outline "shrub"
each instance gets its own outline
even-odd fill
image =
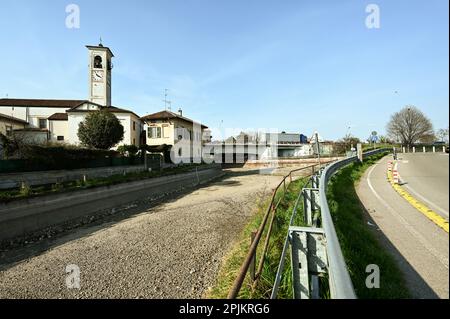
[[[138,153],[139,149],[137,146],[133,145],[120,145],[117,150],[121,155],[125,156],[134,157]]]

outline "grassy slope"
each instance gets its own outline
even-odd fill
[[[299,192],[303,187],[307,180],[302,178],[291,183],[285,197],[281,202],[275,219],[266,260],[265,260],[261,277],[255,290],[252,293],[249,276],[247,276],[239,294],[239,298],[269,298],[274,281],[277,269],[293,208]],[[241,265],[248,251],[250,244],[250,236],[252,231],[256,231],[260,224],[271,199],[258,203],[255,215],[251,219],[242,232],[234,246],[225,258],[223,262],[215,285],[206,295],[207,298],[226,298]],[[291,279],[289,262],[287,257],[282,284],[279,291],[279,298],[291,298],[292,294],[291,289]],[[302,225],[302,220],[301,204],[299,204],[298,213],[295,224]],[[259,246],[257,265],[258,265],[265,238],[265,233],[264,233]],[[281,191],[277,194],[276,201],[283,195]]]
[[[355,184],[361,177],[366,169],[375,163],[382,155],[372,157],[361,164],[355,163],[343,169],[333,177],[328,189],[327,197],[341,246],[358,298],[406,298],[410,297],[401,273],[392,257],[379,243],[374,232],[367,224],[364,209],[357,196],[355,188]],[[256,288],[252,293],[249,275],[245,280],[238,298],[268,298],[272,288],[293,207],[300,190],[306,182],[305,178],[291,184],[277,214],[271,238],[268,257],[265,262],[261,278]],[[251,232],[257,229],[267,208],[268,201],[258,203],[257,211],[245,227],[238,240],[224,260],[215,285],[204,297],[211,298],[225,298],[249,249]],[[289,254],[287,255],[278,298],[292,298],[292,279]],[[368,264],[376,264],[381,268],[380,289],[367,289],[365,283],[367,274],[365,270]],[[321,280],[321,298],[329,298],[329,293],[326,289],[328,280],[324,276]],[[300,203],[294,225],[304,226],[303,219],[302,204]],[[260,250],[263,245],[264,236],[263,235]]]
[[[375,298],[408,298],[410,295],[406,287],[404,279],[393,258],[381,245],[376,237],[373,229],[367,223],[364,209],[356,193],[355,184],[361,177],[367,168],[368,168],[384,155],[373,156],[362,164],[355,163],[343,169],[333,177],[327,192],[327,197],[330,209],[341,246],[358,298],[368,299]],[[375,264],[379,266],[380,270],[380,289],[368,289],[364,283],[368,274],[365,271],[367,264]]]

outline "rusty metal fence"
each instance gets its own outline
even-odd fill
[[[250,270],[250,275],[253,283],[253,287],[255,287],[262,272],[268,248],[274,221],[278,207],[285,195],[289,184],[293,181],[294,173],[302,171],[310,171],[310,173],[305,176],[312,176],[316,173],[317,167],[321,167],[319,163],[316,164],[297,169],[292,170],[286,175],[283,178],[273,191],[270,203],[268,206],[261,223],[256,233],[252,233],[252,241],[248,252],[240,268],[237,276],[227,297],[229,299],[235,299],[238,295],[247,274]],[[257,251],[267,225],[269,220],[268,228],[264,240],[264,244],[258,264],[256,269],[257,259]],[[277,201],[277,192],[282,189],[282,195]]]

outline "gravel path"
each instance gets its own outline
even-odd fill
[[[4,257],[0,264],[0,298],[200,298],[213,283],[222,259],[243,227],[259,201],[264,195],[268,195],[280,180],[279,176],[249,174],[242,170],[233,170],[226,178],[184,195],[149,209],[141,209],[139,213],[124,219],[95,226],[86,226],[52,240],[45,251],[40,252],[37,244],[14,251],[15,256],[25,255],[20,262],[11,265]],[[67,289],[65,267],[70,264],[78,265],[80,272],[80,289]],[[133,209],[139,211],[139,206]]]

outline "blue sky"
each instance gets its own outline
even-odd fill
[[[287,0],[280,1],[250,0],[139,0],[118,1],[0,0],[0,97],[86,99],[88,92],[87,53],[86,44],[97,44],[101,35],[104,44],[114,52],[113,87],[112,93],[113,105],[132,109],[140,115],[156,112],[164,108],[163,91],[168,88],[173,111],[181,106],[186,116],[200,121],[213,128],[215,137],[225,128],[244,129],[266,128],[311,135],[315,129],[326,139],[338,139],[348,132],[361,138],[367,138],[374,129],[383,134],[390,115],[408,103],[417,106],[431,119],[436,129],[448,127],[449,101],[448,0],[392,0],[388,1],[330,0],[315,1]],[[79,30],[65,27],[66,5],[76,3],[81,10]],[[380,9],[380,29],[366,29],[366,5],[376,3]]]

